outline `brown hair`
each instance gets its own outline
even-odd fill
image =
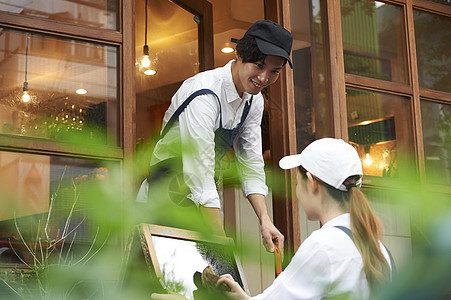
[[[391,272],[389,265],[381,251],[379,241],[382,235],[382,226],[380,221],[370,206],[366,197],[360,189],[356,187],[351,187],[347,193],[349,196],[349,204],[351,224],[351,231],[358,249],[361,254],[363,261],[363,269],[366,275],[370,289],[371,294],[377,287],[389,281]],[[351,183],[355,183],[356,179],[351,177],[345,181],[345,185]]]

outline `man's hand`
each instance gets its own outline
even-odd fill
[[[270,252],[274,252],[274,247],[273,243],[277,244],[276,245],[279,249],[283,259],[284,236],[280,233],[278,229],[274,226],[271,220],[268,217],[261,220],[261,233],[263,241],[263,245],[265,246],[266,250]]]
[[[261,232],[263,241],[263,245],[265,246],[266,250],[270,252],[274,252],[273,242],[276,244],[280,251],[283,259],[284,237],[274,225],[271,220],[268,214],[266,205],[265,196],[258,194],[248,194],[248,199],[253,207],[254,210],[259,219],[261,228]]]
[[[221,275],[217,282],[218,285],[223,284],[227,284],[230,288],[230,292],[226,292],[224,293],[230,297],[230,298],[240,300],[245,300],[251,298],[244,291],[238,283],[234,281],[233,277],[229,274]]]

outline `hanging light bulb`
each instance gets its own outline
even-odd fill
[[[28,84],[25,80],[23,87],[23,91],[21,99],[22,99],[22,102],[26,103],[30,101],[31,99],[31,97],[28,91]]]
[[[149,53],[149,49],[148,45],[144,45],[143,50],[143,56],[141,61],[141,65],[143,68],[147,68],[149,67],[151,62],[150,63]]]
[[[147,12],[148,8],[148,0],[146,0],[145,3],[145,33],[143,51],[143,56],[141,60],[141,66],[144,70],[144,74],[147,75],[155,75],[157,71],[148,68],[151,66],[151,61],[149,55],[149,47],[147,43],[147,26],[148,16]]]
[[[25,71],[25,79],[23,85],[23,91],[22,96],[21,98],[22,102],[26,103],[30,101],[31,99],[31,97],[28,91],[27,73],[28,57],[28,46],[29,36],[27,32],[26,39],[26,52]]]

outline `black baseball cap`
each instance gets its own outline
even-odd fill
[[[263,54],[277,56],[285,58],[288,62],[292,69],[292,63],[290,57],[292,47],[293,39],[292,34],[287,30],[275,22],[268,20],[262,20],[256,22],[246,31],[245,36],[248,35],[254,37],[257,45],[259,49]],[[234,38],[232,41],[236,41]]]

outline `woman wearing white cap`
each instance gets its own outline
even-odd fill
[[[393,262],[389,253],[380,241],[382,228],[379,221],[373,212],[365,196],[360,189],[363,172],[360,160],[356,150],[352,146],[340,139],[326,138],[312,142],[298,155],[286,156],[280,160],[279,164],[282,169],[297,168],[297,179],[296,194],[302,205],[309,220],[320,221],[322,227],[314,232],[302,243],[289,265],[263,293],[251,299],[318,299],[340,297],[340,299],[367,299],[374,294],[379,286],[390,281]],[[219,282],[226,282],[231,288],[230,296],[237,299],[248,299],[249,297],[229,275],[223,275]]]

